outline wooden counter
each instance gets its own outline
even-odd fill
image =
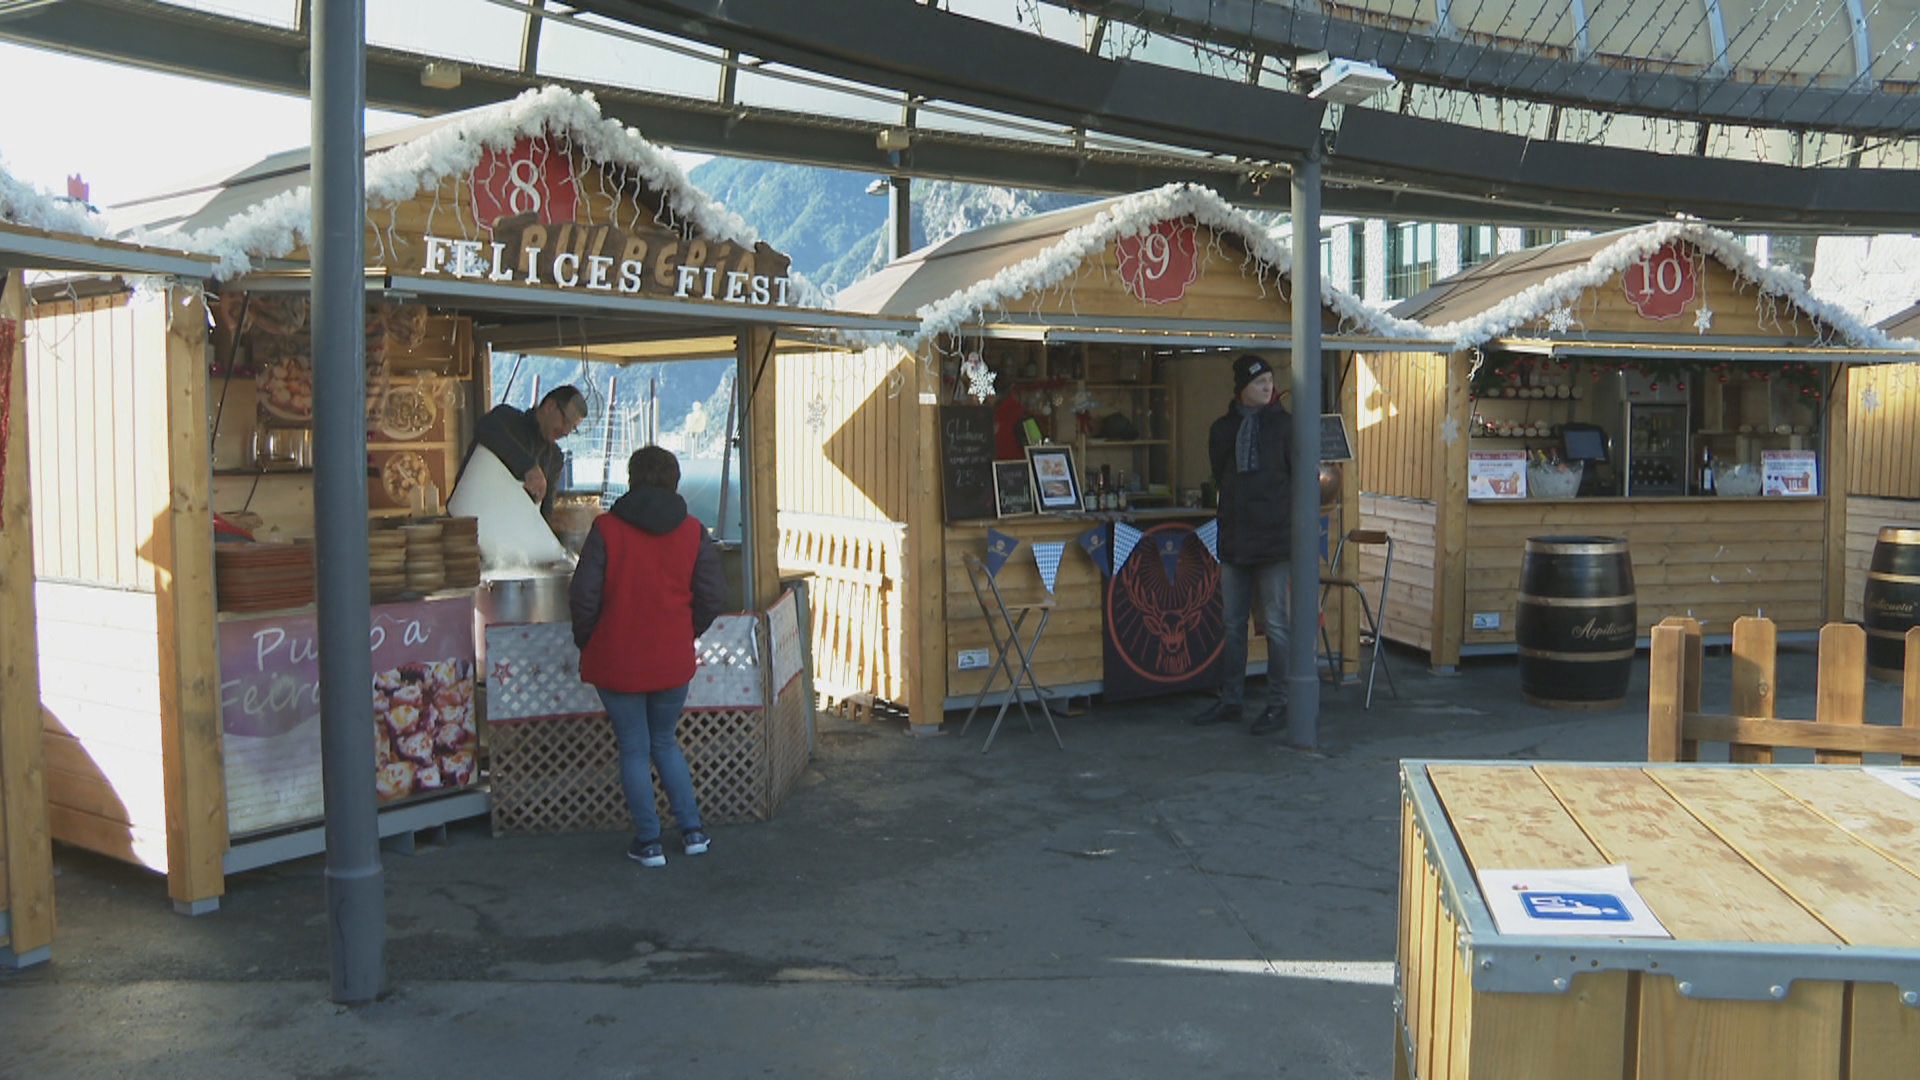
[[[1469,502],[1465,586],[1465,626],[1462,640],[1465,647],[1511,646],[1521,561],[1528,537],[1547,535],[1604,535],[1625,538],[1633,564],[1639,623],[1643,629],[1670,615],[1688,615],[1702,622],[1710,634],[1726,634],[1739,615],[1765,615],[1784,631],[1817,630],[1826,619],[1824,583],[1828,555],[1827,502],[1822,498],[1699,498],[1536,499]],[[1475,614],[1496,614],[1497,627],[1476,630]]]
[[[1912,917],[1920,886],[1920,800],[1852,766],[1621,765],[1404,762],[1396,1077],[1536,1080],[1893,1080],[1911,1076],[1920,1055],[1920,924]],[[1585,869],[1620,864],[1672,939],[1502,935],[1497,931],[1474,874],[1483,869]]]

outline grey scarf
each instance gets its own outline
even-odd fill
[[[1235,450],[1235,465],[1238,472],[1256,472],[1261,466],[1258,444],[1260,425],[1260,414],[1265,410],[1236,402],[1235,407],[1242,418],[1236,435]]]

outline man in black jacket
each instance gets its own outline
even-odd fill
[[[506,404],[497,405],[476,422],[474,447],[483,446],[495,454],[512,475],[520,479],[530,498],[539,503],[543,518],[551,516],[564,465],[564,454],[556,442],[572,433],[585,418],[587,407],[583,392],[571,385],[561,385],[550,390],[533,409],[522,410]],[[473,447],[468,447],[467,460],[471,459]]]
[[[1221,701],[1190,721],[1198,726],[1242,720],[1250,615],[1257,595],[1268,637],[1267,706],[1248,731],[1259,736],[1286,727],[1289,624],[1288,586],[1291,539],[1291,415],[1278,406],[1274,371],[1266,359],[1250,353],[1237,357],[1233,365],[1235,396],[1226,414],[1214,422],[1209,433],[1209,460],[1218,492],[1218,545],[1225,626]]]

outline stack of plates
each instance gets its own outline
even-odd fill
[[[442,523],[404,524],[397,530],[405,536],[405,558],[404,562],[407,591],[417,593],[430,593],[446,587]]]
[[[444,520],[442,538],[446,588],[474,588],[479,585],[481,560],[477,537],[478,520],[474,517],[451,517]]]
[[[368,535],[370,597],[375,600],[389,599],[404,592],[407,586],[406,563],[406,535],[395,529],[378,529]]]
[[[226,611],[260,611],[303,606],[313,602],[315,582],[312,546],[308,544],[223,542],[215,545],[217,607]]]

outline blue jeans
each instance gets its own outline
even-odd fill
[[[1268,641],[1267,702],[1269,708],[1283,709],[1287,706],[1290,627],[1289,583],[1290,563],[1283,561],[1258,564],[1221,564],[1221,590],[1223,599],[1225,640],[1223,649],[1221,701],[1230,705],[1242,704],[1247,665],[1250,614],[1257,586]]]
[[[674,817],[682,832],[703,828],[688,767],[676,736],[676,727],[690,688],[685,685],[665,691],[630,693],[596,688],[613,726],[619,751],[622,785],[635,829],[635,839],[643,843],[659,840],[661,833],[649,763],[658,776]]]

